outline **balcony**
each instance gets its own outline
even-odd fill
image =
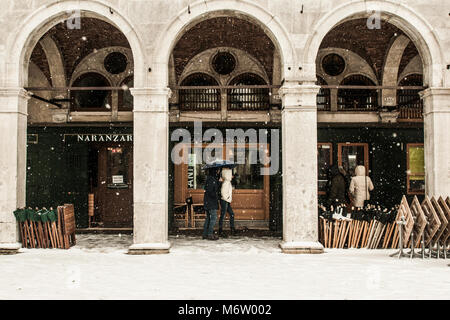
[[[187,86],[178,87],[174,90],[178,91],[178,107],[180,111],[220,111],[224,109],[228,111],[265,111],[270,109],[271,105],[270,97],[271,95],[270,89],[277,86],[257,85],[250,86],[208,86],[210,87],[200,86],[195,87]]]

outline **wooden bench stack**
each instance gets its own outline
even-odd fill
[[[75,231],[75,223],[74,208],[73,204],[66,204],[62,206],[58,206],[56,210],[52,208],[48,209],[44,208],[40,209],[22,208],[15,210],[14,214],[18,222],[21,241],[23,248],[56,248],[67,249],[76,244]]]
[[[415,195],[410,205],[404,195],[397,210],[395,220],[389,223],[373,219],[369,221],[350,219],[327,219],[322,216],[319,217],[319,241],[327,248],[352,248],[383,249],[400,249],[399,256],[406,256],[413,257],[418,256],[425,257],[446,258],[449,252],[450,238],[450,197],[425,197],[421,204]],[[411,248],[410,253],[403,253],[403,248]],[[423,248],[419,253],[414,251],[418,248]]]

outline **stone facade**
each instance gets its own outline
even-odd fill
[[[397,0],[319,0],[215,0],[199,1],[177,0],[90,0],[78,1],[34,0],[0,1],[2,31],[0,35],[0,133],[4,138],[0,144],[0,172],[3,178],[0,184],[0,248],[16,248],[18,235],[11,211],[25,204],[25,173],[27,113],[31,114],[29,121],[62,121],[65,111],[54,109],[48,110],[33,102],[27,106],[27,96],[23,88],[29,86],[61,85],[65,83],[61,75],[71,67],[58,64],[58,52],[48,38],[42,49],[48,58],[49,70],[40,71],[38,66],[29,63],[34,48],[44,34],[59,23],[70,18],[76,25],[79,9],[86,18],[96,18],[112,24],[125,36],[133,57],[134,81],[134,113],[116,115],[115,120],[134,121],[134,172],[139,172],[135,179],[134,210],[135,223],[133,253],[144,253],[158,251],[168,252],[170,246],[167,233],[167,184],[168,168],[169,78],[179,76],[170,66],[173,49],[184,33],[199,22],[212,17],[230,17],[246,19],[262,29],[275,46],[275,54],[267,63],[273,66],[273,73],[264,76],[278,80],[283,84],[279,94],[283,105],[280,119],[283,132],[284,189],[283,200],[283,214],[284,224],[282,249],[286,252],[321,252],[321,246],[317,241],[317,169],[315,163],[317,113],[315,107],[315,96],[319,88],[314,85],[318,72],[317,60],[323,39],[333,27],[350,18],[369,19],[376,24],[376,18],[387,20],[402,31],[415,45],[423,65],[407,64],[394,52],[409,46],[405,38],[400,38],[388,55],[385,77],[368,72],[369,77],[377,77],[378,83],[395,84],[395,75],[406,70],[423,70],[424,85],[429,88],[423,94],[425,105],[425,154],[427,190],[428,195],[450,195],[450,144],[448,129],[450,110],[450,29],[448,8],[443,1]],[[294,189],[303,193],[306,200],[300,203]],[[326,115],[328,120],[340,122],[334,115]],[[89,121],[89,115],[80,115],[80,121]],[[348,59],[358,60],[353,54],[347,54]],[[388,92],[383,92],[383,99],[393,95]],[[379,121],[377,114],[368,116]],[[301,159],[306,165],[296,165]],[[412,49],[411,58],[417,55]],[[110,122],[112,115],[104,119]]]

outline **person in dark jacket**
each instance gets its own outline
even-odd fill
[[[218,180],[219,170],[216,168],[209,168],[204,188],[205,189],[204,198],[204,208],[206,215],[203,231],[203,239],[213,240],[217,240],[218,238],[214,233],[214,227],[217,219],[217,215],[219,196],[218,197],[219,189],[219,178]]]
[[[346,181],[345,177],[337,165],[333,165],[330,170],[330,174],[331,182],[328,198],[329,204],[344,204],[347,202],[346,197]]]

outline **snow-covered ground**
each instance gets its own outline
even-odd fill
[[[0,256],[0,299],[448,299],[450,295],[450,260],[394,258],[388,256],[395,250],[334,249],[320,255],[294,255],[282,254],[278,246],[280,239],[243,237],[223,239],[213,242],[190,236],[171,237],[171,254],[138,256],[125,254],[133,238],[129,235],[93,235],[79,234],[77,238],[77,245],[69,250],[51,249],[21,249],[19,254],[10,256]]]

